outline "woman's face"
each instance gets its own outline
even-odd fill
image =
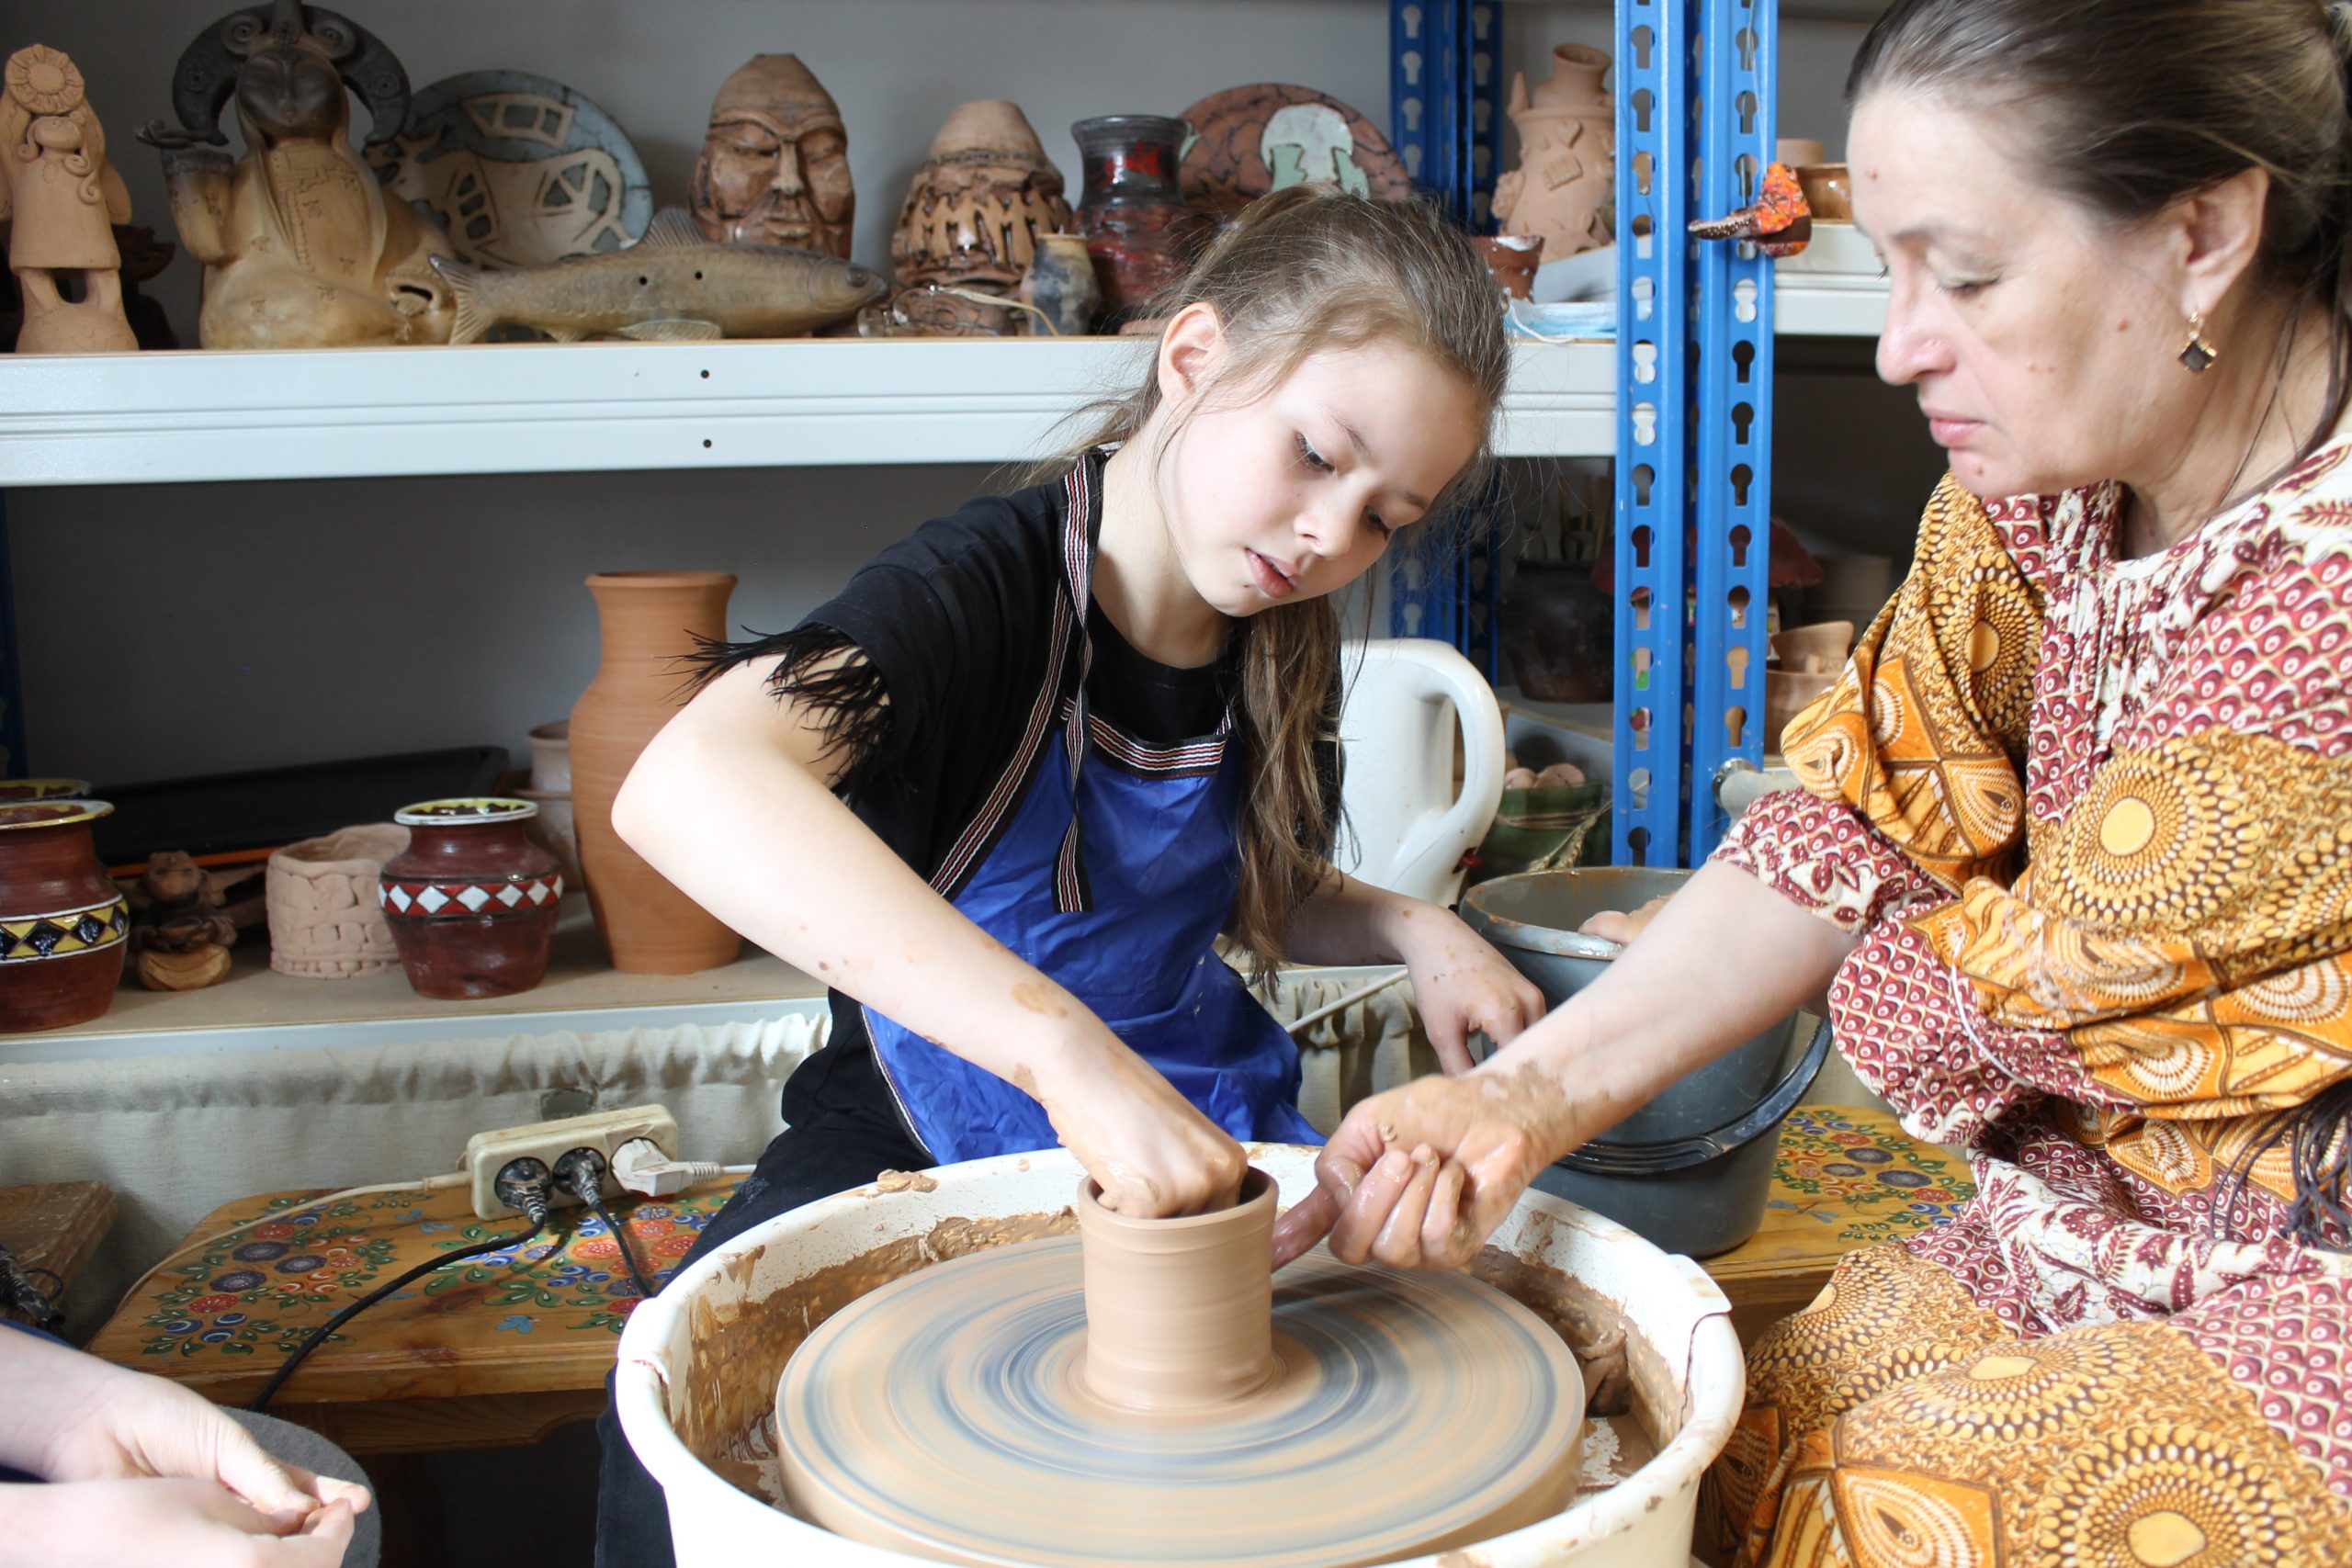
[[[2042,493],[2142,472],[2188,442],[2197,403],[2192,378],[2176,360],[2188,333],[2186,277],[2157,226],[2114,228],[2039,184],[1979,128],[1997,108],[1965,111],[1915,93],[1886,89],[1863,98],[1849,129],[1854,219],[1886,265],[1891,298],[1876,367],[1889,384],[1915,386],[1932,434],[1964,487],[1984,497]]]

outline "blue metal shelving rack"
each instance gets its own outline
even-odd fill
[[[1615,497],[1616,633],[1613,858],[1619,864],[1690,865],[1710,852],[1724,829],[1713,782],[1726,761],[1760,761],[1769,573],[1773,312],[1771,262],[1752,244],[1697,244],[1686,236],[1691,218],[1720,216],[1754,201],[1775,143],[1777,6],[1773,0],[1617,0],[1615,10],[1619,305]],[[1492,0],[1391,0],[1392,138],[1419,182],[1475,231],[1484,231],[1498,154],[1498,18]],[[1492,677],[1498,673],[1498,575],[1487,528],[1472,524],[1471,546],[1404,558],[1391,581],[1391,633],[1450,640]]]

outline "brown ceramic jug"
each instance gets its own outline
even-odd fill
[[[571,713],[571,785],[581,858],[594,919],[614,967],[629,972],[684,975],[729,964],[740,952],[740,937],[661,876],[614,833],[610,810],[623,780],[645,746],[684,703],[690,671],[681,660],[696,649],[696,639],[723,637],[726,604],[736,577],[718,571],[637,571],[591,575],[586,581],[598,604],[602,641],[601,668]]]
[[[1176,180],[1185,121],[1168,117],[1136,114],[1106,116],[1076,122],[1071,130],[1081,150],[1083,196],[1075,216],[1094,264],[1102,310],[1111,325],[1140,316],[1160,292],[1183,280],[1209,231],[1205,217],[1186,205]]]
[[[124,967],[129,923],[127,904],[95,853],[91,824],[114,809],[103,800],[60,800],[0,806],[0,1032],[62,1027],[94,1019],[107,1011]]]
[[[555,857],[528,840],[525,826],[538,809],[530,802],[506,797],[469,797],[421,802],[397,811],[394,822],[411,830],[409,847],[381,865],[378,897],[410,983],[420,995],[450,999],[509,995],[530,989],[542,982],[548,965],[562,881]]]

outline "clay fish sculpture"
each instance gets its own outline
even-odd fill
[[[787,247],[711,243],[684,209],[659,213],[639,243],[627,249],[508,270],[484,270],[436,254],[431,262],[453,291],[457,312],[451,344],[475,343],[494,325],[514,323],[538,329],[565,343],[601,333],[642,340],[673,341],[794,336],[852,315],[887,291],[883,278],[865,267],[819,252]]]

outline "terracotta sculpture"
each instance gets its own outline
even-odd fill
[[[371,142],[394,136],[403,122],[409,88],[400,62],[371,35],[334,12],[289,0],[235,13],[198,35],[175,69],[174,101],[182,130],[150,125],[141,137],[163,152],[167,189],[183,245],[207,267],[198,334],[203,347],[269,348],[445,342],[453,318],[448,288],[431,271],[428,257],[452,254],[447,237],[403,201],[389,197],[350,142],[346,85],[363,97],[372,118]],[[233,96],[247,152],[236,161],[221,151],[220,111]]]
[[[267,863],[266,891],[271,967],[278,973],[300,977],[337,979],[383,972],[398,964],[399,955],[379,899],[379,875],[382,864],[408,849],[410,831],[396,824],[370,822],[286,846],[274,852]]]
[[[891,259],[901,288],[946,284],[1000,295],[1012,295],[1037,253],[1039,237],[1068,231],[1073,219],[1061,174],[1048,159],[1034,130],[1017,106],[1004,100],[985,100],[960,105],[943,125],[911,183],[891,241]]]
[[[17,343],[17,353],[128,352],[139,346],[124,314],[119,253],[110,226],[129,220],[130,209],[125,183],[106,157],[104,131],[85,96],[83,79],[68,56],[35,44],[9,57],[0,95],[0,218],[11,221],[8,264],[21,289],[23,318]],[[68,300],[58,286],[64,277],[78,279],[80,299]]]
[[[139,980],[151,990],[195,990],[220,982],[228,974],[237,928],[220,910],[224,898],[205,870],[184,852],[165,851],[153,854],[133,892],[131,942]]]
[[[1600,85],[1612,62],[1606,52],[1581,45],[1565,44],[1554,49],[1555,73],[1531,95],[1523,73],[1515,73],[1506,110],[1521,138],[1521,163],[1498,181],[1492,209],[1509,233],[1542,236],[1546,258],[1555,261],[1613,242],[1614,113],[1612,99]]]
[[[849,255],[854,197],[842,121],[832,98],[795,55],[761,55],[743,64],[724,82],[714,101],[703,148],[693,176],[689,205],[704,231],[712,241],[800,246],[844,258]]]

